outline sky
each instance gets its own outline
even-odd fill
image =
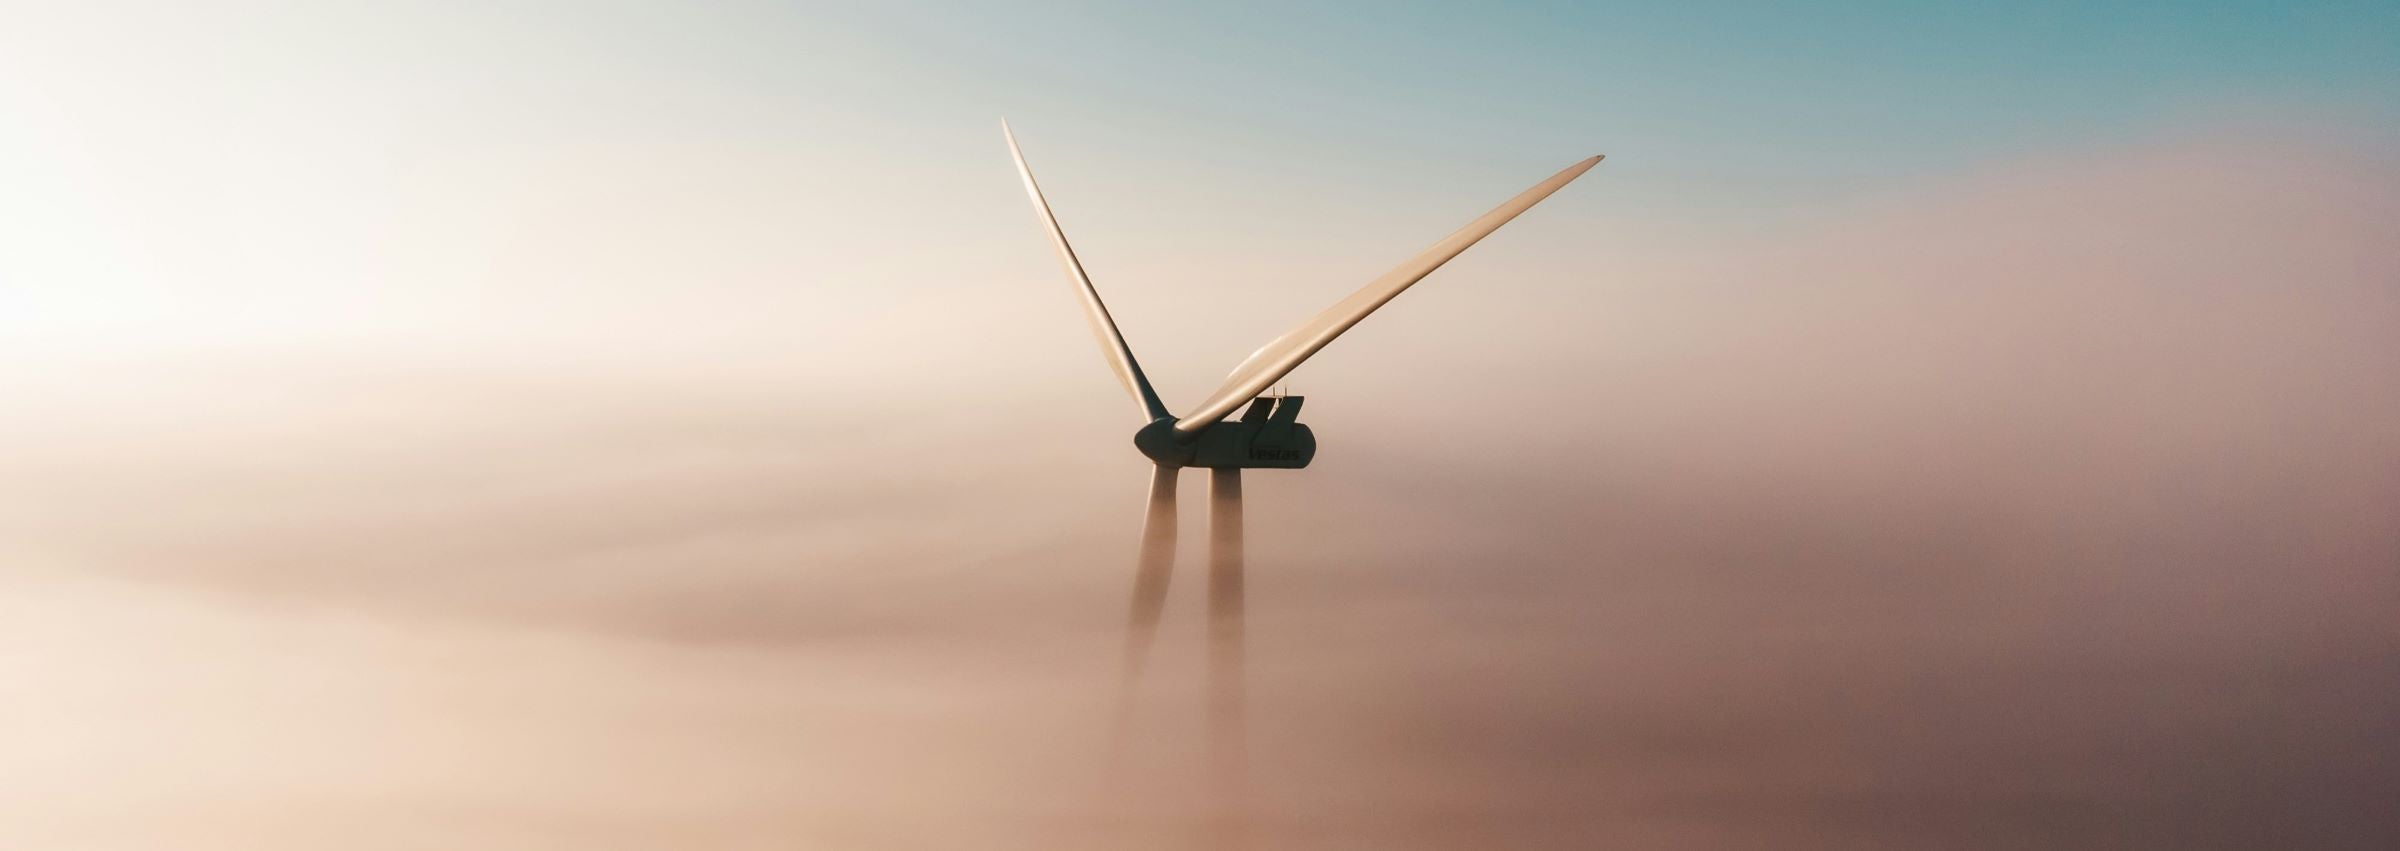
[[[1196,400],[1248,351],[1528,184],[1595,152],[1607,161],[1356,328],[1292,377],[1323,447],[1309,471],[1251,475],[1251,841],[1265,848],[2389,847],[2400,697],[2400,526],[2400,239],[2400,9],[2378,4],[2010,4],[2003,8],[1527,5],[1112,5],[25,3],[0,40],[0,481],[0,846],[58,848],[1027,848],[1198,847],[1209,838],[1199,773],[1199,542],[1189,541],[1128,754],[1108,768],[1106,732],[1144,477],[1128,411],[1024,202],[998,128],[1009,119],[1061,220],[1170,409]],[[1198,476],[1186,476],[1185,529],[1200,529]]]

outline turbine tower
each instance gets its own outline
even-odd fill
[[[1312,460],[1317,444],[1310,427],[1297,421],[1303,397],[1260,395],[1349,328],[1460,253],[1598,164],[1601,155],[1581,160],[1515,196],[1290,331],[1269,342],[1236,366],[1222,385],[1180,418],[1169,412],[1149,382],[1050,209],[1006,121],[1003,132],[1029,198],[1085,308],[1086,317],[1107,361],[1136,403],[1142,424],[1133,436],[1134,447],[1153,464],[1133,590],[1124,658],[1123,684],[1128,690],[1139,677],[1163,608],[1175,550],[1177,476],[1184,467],[1210,470],[1208,651],[1210,755],[1218,779],[1236,782],[1242,773],[1244,614],[1241,474],[1244,469],[1299,469]],[[1244,409],[1239,419],[1226,419],[1237,409]]]

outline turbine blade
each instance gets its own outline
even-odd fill
[[[1073,250],[1039,188],[1011,130],[1004,119],[1003,128],[1013,158],[1031,202],[1039,214],[1064,270],[1075,284],[1085,306],[1088,321],[1112,368],[1141,408],[1147,423],[1171,416],[1158,398]]]
[[[1176,502],[1177,468],[1154,466],[1150,482],[1149,493],[1132,594],[1120,698],[1120,721],[1124,710],[1130,707],[1134,688],[1140,677],[1162,613],[1173,565],[1177,527]]]
[[[1473,221],[1291,331],[1266,344],[1236,367],[1222,386],[1175,424],[1176,430],[1188,434],[1214,424],[1276,382],[1345,331],[1403,291],[1537,203],[1595,166],[1603,157],[1594,156],[1570,166]]]

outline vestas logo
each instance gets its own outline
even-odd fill
[[[1300,451],[1293,449],[1255,448],[1249,450],[1249,459],[1254,460],[1291,461],[1300,460]]]

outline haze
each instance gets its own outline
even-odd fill
[[[1170,407],[1189,404],[1252,348],[1532,181],[1593,152],[1609,160],[1349,333],[1292,378],[1324,447],[1308,472],[1249,476],[1253,837],[1261,848],[2386,848],[2400,837],[2400,625],[2400,114],[2400,14],[2366,6],[1990,12],[1344,8],[1199,13],[717,6],[522,4],[16,8],[0,37],[0,669],[0,846],[15,848],[1193,848],[1201,820],[1197,536],[1190,535],[1126,764],[1108,773],[1105,735],[1144,479],[1130,416],[1016,187],[996,119],[1012,120],[1066,228]]]

